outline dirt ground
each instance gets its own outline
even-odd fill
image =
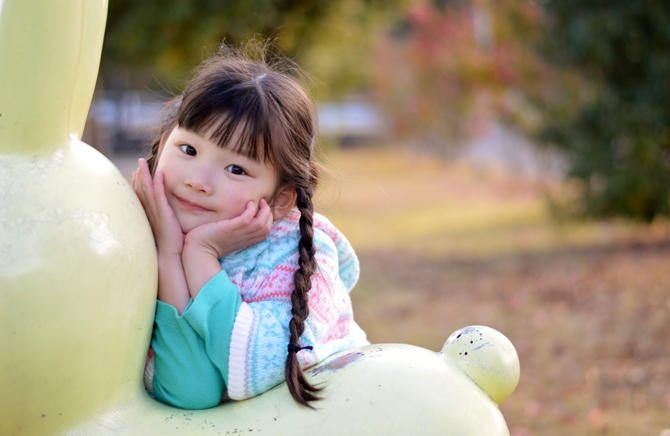
[[[670,435],[670,339],[670,225],[660,221],[648,226],[622,222],[565,222],[557,224],[547,212],[543,197],[547,183],[414,157],[395,150],[348,150],[331,156],[328,164],[338,172],[326,185],[321,208],[349,237],[361,260],[362,276],[352,295],[356,319],[374,343],[409,343],[438,351],[451,332],[467,325],[487,325],[504,333],[514,344],[521,361],[521,381],[516,391],[501,406],[512,436],[550,435]]]
[[[353,295],[356,318],[374,343],[397,342],[419,345],[437,351],[452,331],[468,325],[487,325],[504,333],[515,344],[521,363],[521,381],[515,393],[501,406],[512,435],[657,435],[670,426],[670,367],[666,360],[670,350],[667,334],[670,329],[670,307],[668,267],[670,263],[670,242],[649,245],[631,244],[605,249],[564,250],[535,256],[509,256],[480,260],[428,259],[391,252],[361,252],[362,278]]]

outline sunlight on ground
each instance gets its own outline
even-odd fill
[[[550,216],[544,194],[552,184],[545,181],[507,174],[500,170],[487,170],[460,163],[450,163],[423,156],[413,156],[407,151],[391,148],[364,148],[331,151],[325,165],[333,174],[326,174],[317,197],[317,208],[339,227],[357,250],[381,249],[402,250],[436,256],[478,257],[506,253],[527,253],[550,250],[559,246],[605,245],[635,235],[641,226],[623,222],[600,223],[584,222],[559,223]]]

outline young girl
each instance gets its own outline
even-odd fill
[[[296,402],[309,407],[319,389],[307,381],[302,370],[341,350],[368,344],[364,333],[353,320],[349,293],[359,276],[358,260],[346,238],[325,218],[313,212],[312,195],[318,181],[313,155],[316,121],[312,102],[294,79],[266,64],[246,59],[225,46],[219,55],[204,62],[181,95],[172,101],[159,139],[154,143],[149,161],[141,160],[132,183],[151,224],[158,250],[158,300],[152,344],[153,358],[148,362],[145,377],[146,386],[159,400],[183,409],[211,408],[227,398],[239,400],[255,396],[286,380],[290,392]]]

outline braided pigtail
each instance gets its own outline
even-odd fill
[[[315,250],[313,243],[313,219],[312,188],[296,188],[297,197],[296,205],[301,214],[299,222],[301,237],[299,244],[299,268],[294,275],[294,290],[291,297],[293,317],[289,324],[290,335],[289,350],[285,370],[285,377],[290,392],[295,401],[304,406],[312,408],[309,402],[320,400],[315,394],[321,390],[308,382],[300,366],[297,354],[300,350],[299,339],[304,331],[304,321],[309,316],[308,295],[312,285],[311,278],[316,269]]]

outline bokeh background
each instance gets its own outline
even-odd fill
[[[267,39],[304,69],[319,112],[324,173],[317,207],[349,237],[361,260],[362,276],[352,295],[357,319],[373,342],[403,342],[438,350],[453,329],[481,323],[500,330],[514,342],[521,360],[522,376],[516,392],[501,406],[512,435],[670,435],[670,222],[670,4],[665,0],[602,1],[598,0],[111,0],[99,80],[83,139],[111,158],[129,177],[159,121],[161,103],[177,92],[194,67],[224,40],[236,44]]]

